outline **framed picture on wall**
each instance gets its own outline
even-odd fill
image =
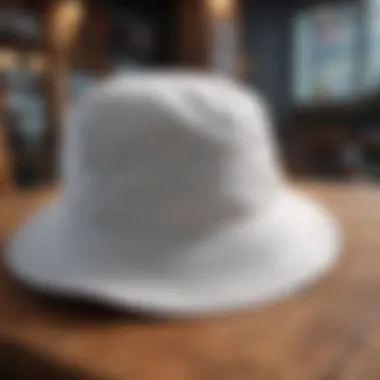
[[[310,103],[330,101],[345,101],[353,97],[357,88],[356,67],[356,40],[358,31],[357,24],[358,8],[350,5],[338,4],[339,5],[319,7],[302,12],[295,17],[294,26],[293,85],[293,98],[296,103]]]

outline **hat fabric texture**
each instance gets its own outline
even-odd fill
[[[25,283],[45,292],[93,300],[121,309],[176,316],[210,313],[255,305],[287,295],[317,279],[336,262],[339,244],[337,225],[328,212],[311,199],[289,188],[282,177],[266,109],[259,96],[228,79],[198,73],[145,73],[110,79],[92,89],[70,112],[64,132],[62,154],[62,184],[60,197],[27,221],[9,242],[6,263],[10,271]]]

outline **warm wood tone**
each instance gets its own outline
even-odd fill
[[[7,95],[7,89],[5,84],[0,76],[0,194],[8,190],[12,187],[13,182],[12,175],[12,162],[11,153],[9,147],[9,142],[8,135],[6,127],[6,118],[5,111]]]
[[[200,0],[188,1],[184,0],[181,2],[182,8],[180,12],[180,28],[181,42],[179,45],[179,58],[182,64],[188,66],[203,67],[207,66],[208,36],[208,20],[205,2],[204,0]]]
[[[81,1],[75,0],[55,0],[50,2],[45,11],[43,21],[43,33],[46,57],[46,63],[43,74],[44,85],[46,104],[46,127],[43,145],[42,169],[43,173],[43,177],[48,178],[54,177],[56,161],[58,130],[60,129],[64,116],[64,112],[66,104],[66,84],[67,74],[69,67],[70,58],[77,35],[78,30],[84,15],[84,10]]]
[[[300,185],[328,205],[340,221],[345,235],[345,245],[339,265],[327,278],[292,298],[257,309],[217,317],[188,321],[157,321],[140,319],[113,313],[87,306],[49,300],[32,294],[18,286],[3,274],[0,281],[0,365],[19,379],[77,379],[190,380],[194,379],[217,380],[378,380],[380,376],[380,331],[379,327],[380,313],[380,254],[380,189],[363,185],[319,184]],[[49,191],[28,194],[14,194],[0,201],[0,230],[2,236],[7,235],[27,214],[50,198]]]
[[[110,73],[111,53],[111,32],[112,28],[110,15],[105,4],[99,4],[91,2],[86,5],[86,15],[79,30],[77,38],[77,42],[74,47],[73,62],[75,66],[88,70],[100,76],[106,75]]]
[[[179,64],[186,66],[213,70],[212,64],[211,53],[214,46],[213,34],[216,20],[228,20],[235,25],[237,33],[236,46],[237,56],[233,58],[236,60],[236,76],[244,77],[248,68],[244,67],[246,63],[241,55],[243,55],[243,48],[239,39],[240,29],[239,31],[240,5],[239,0],[181,0],[180,25]]]

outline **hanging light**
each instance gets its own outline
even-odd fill
[[[234,0],[209,0],[209,6],[210,10],[212,13],[213,17],[218,18],[229,18],[233,16],[235,3],[234,5]]]
[[[60,43],[69,44],[77,33],[77,29],[81,20],[82,20],[84,13],[84,7],[82,1],[74,0],[63,0],[57,4],[54,13],[52,22],[54,33],[53,37],[56,41],[60,41]]]

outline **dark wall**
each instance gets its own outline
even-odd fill
[[[245,46],[252,66],[252,72],[250,80],[251,84],[261,91],[273,112],[276,123],[280,127],[286,123],[290,108],[290,85],[292,69],[291,64],[291,19],[292,11],[290,7],[275,5],[258,5],[256,1],[246,0],[243,3],[243,30],[245,42]]]
[[[113,32],[115,50],[128,50],[128,43],[124,42],[129,40],[128,31],[128,15],[134,15],[141,18],[146,22],[151,25],[154,35],[154,50],[146,63],[157,65],[170,65],[175,61],[178,47],[178,1],[174,0],[113,0],[108,4],[114,15],[114,19],[118,20]]]
[[[252,61],[253,73],[251,79],[251,83],[263,92],[264,96],[272,107],[279,127],[286,125],[292,110],[291,93],[293,66],[292,60],[293,52],[293,32],[292,17],[297,10],[322,2],[322,0],[289,0],[285,1],[275,0],[242,0],[243,29],[248,53]],[[364,7],[364,0],[327,0],[326,3],[350,3]],[[365,46],[358,41],[358,57],[364,57],[363,50]],[[358,59],[357,76],[361,75],[362,61]],[[363,16],[358,14],[359,18]]]

